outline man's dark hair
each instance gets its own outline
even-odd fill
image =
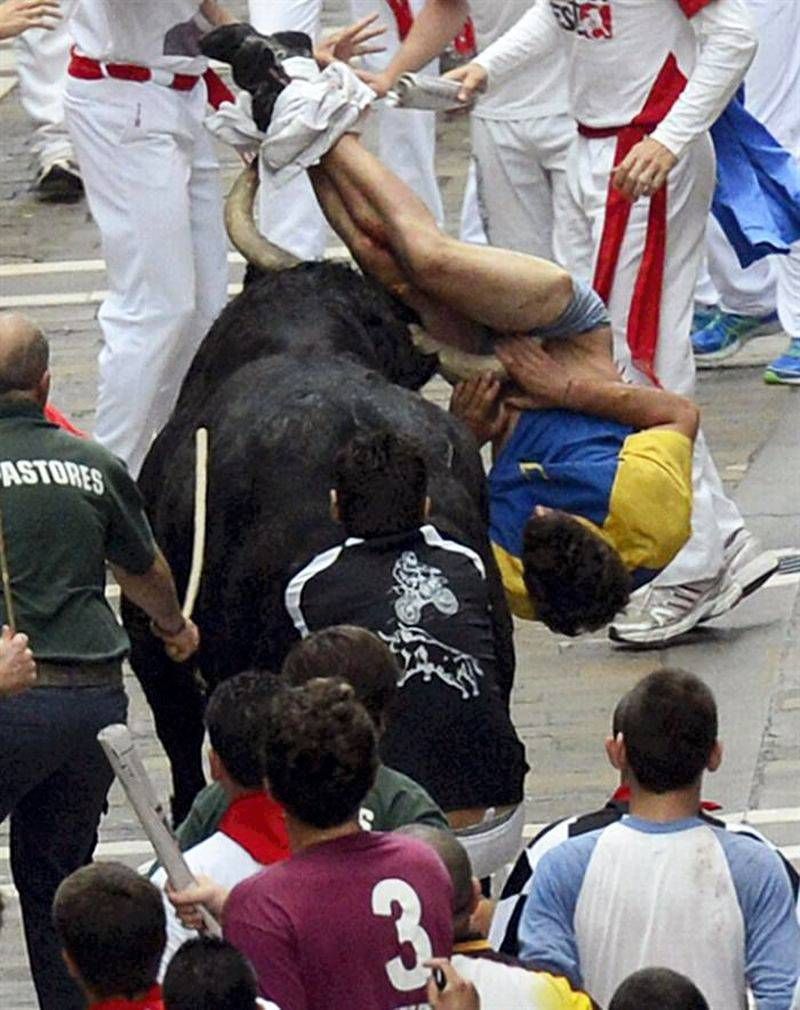
[[[49,344],[42,331],[30,324],[25,324],[27,332],[24,339],[16,340],[0,354],[0,396],[15,392],[27,392],[37,384],[47,369],[49,362]]]
[[[709,1006],[703,995],[693,982],[684,976],[665,968],[647,968],[632,975],[619,986],[612,999],[608,1010],[709,1010]]]
[[[272,703],[281,686],[279,679],[268,672],[248,671],[234,676],[220,683],[215,689],[207,705],[204,717],[211,745],[218,755],[230,776],[240,785],[248,789],[257,789],[262,786],[264,777],[262,762],[265,736],[270,730],[270,715]]]
[[[646,790],[660,794],[686,788],[694,784],[705,770],[717,737],[718,728],[717,709],[713,694],[704,682],[691,673],[675,669],[662,669],[652,673],[639,682],[626,696],[621,716],[621,729],[624,739],[628,764],[638,783]]]
[[[552,631],[570,636],[597,629],[606,625],[627,605],[631,589],[631,578],[618,553],[597,534],[573,517],[563,512],[551,512],[542,516],[532,515],[525,526],[522,553],[522,560],[525,585],[535,607],[537,617]]]
[[[417,528],[424,522],[427,487],[427,468],[421,448],[412,440],[387,431],[356,435],[337,455],[334,464],[334,482],[341,521],[349,535],[366,539],[406,532]]]
[[[201,936],[185,941],[171,960],[163,980],[163,994],[165,1010],[255,1010],[258,990],[256,976],[250,963],[234,946],[219,937]]]
[[[398,664],[388,647],[377,635],[366,629],[349,625],[337,625],[314,632],[294,646],[285,660],[282,672],[283,680],[291,686],[300,686],[318,678],[337,677],[353,687],[356,698],[366,709],[380,734],[390,708],[398,693],[397,685],[400,675]]]
[[[73,962],[85,987],[97,998],[121,997],[129,999],[150,989],[155,983],[166,940],[165,914],[160,891],[147,879],[121,863],[96,863],[77,870],[63,881],[56,892],[53,905],[53,921],[62,946]]]
[[[287,689],[276,698],[273,711],[274,725],[265,749],[264,764],[269,789],[272,795],[290,814],[303,823],[321,829],[339,826],[354,818],[364,798],[373,785],[378,763],[376,735],[372,721],[364,708],[356,699],[350,686],[337,679],[322,679],[309,682],[304,687]]]

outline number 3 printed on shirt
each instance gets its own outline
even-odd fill
[[[393,918],[399,943],[411,945],[415,956],[415,965],[407,969],[399,955],[386,963],[385,968],[392,986],[400,992],[407,992],[423,987],[427,982],[430,973],[423,963],[433,956],[431,941],[420,921],[422,909],[418,895],[407,882],[396,878],[388,878],[378,883],[372,891],[372,914]],[[399,906],[400,916],[396,917],[392,906]]]

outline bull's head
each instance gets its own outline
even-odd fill
[[[265,238],[256,226],[254,216],[254,204],[259,185],[258,168],[251,164],[243,170],[234,184],[227,199],[225,213],[226,228],[231,241],[250,265],[267,272],[292,268],[301,262],[298,258]],[[471,354],[435,339],[421,327],[411,324],[409,329],[412,342],[421,353],[438,358],[438,369],[446,380],[453,383],[491,372],[501,379],[508,377],[504,367],[496,356]]]

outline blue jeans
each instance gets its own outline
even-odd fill
[[[10,815],[11,870],[19,893],[30,964],[41,1010],[85,1010],[86,999],[66,972],[51,916],[52,901],[58,885],[68,874],[91,861],[101,814],[114,775],[95,737],[102,727],[126,720],[128,702],[121,685],[98,687],[37,687],[18,697],[0,701],[0,822]]]

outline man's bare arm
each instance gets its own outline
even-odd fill
[[[457,34],[469,16],[469,0],[429,0],[416,17],[412,29],[388,67],[381,74],[367,75],[369,84],[382,95],[392,87],[403,73],[419,70],[441,54],[449,43]]]
[[[589,415],[618,421],[641,430],[659,427],[672,429],[685,435],[693,441],[696,437],[699,425],[699,408],[685,397],[660,389],[604,380],[570,376],[569,370],[557,362],[530,338],[515,338],[496,345],[496,352],[515,383],[540,407],[558,407]],[[524,397],[509,401],[521,407],[527,406]]]
[[[236,23],[238,20],[215,0],[204,0],[201,7],[201,13],[214,27],[218,27],[222,25]]]
[[[170,568],[161,551],[157,549],[156,556],[150,569],[142,575],[136,575],[126,571],[118,566],[112,565],[112,571],[124,595],[150,617],[152,631],[164,641],[170,657],[179,662],[185,661],[196,651],[199,643],[199,635],[192,621],[184,619],[177,596],[175,585]]]

